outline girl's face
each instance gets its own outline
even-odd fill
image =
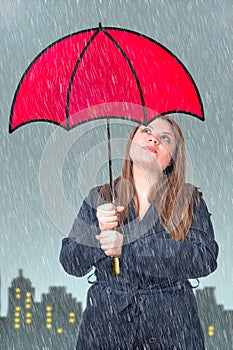
[[[159,167],[161,171],[165,169],[170,163],[176,146],[175,137],[172,127],[169,122],[163,119],[159,118],[153,121],[147,126],[140,126],[135,135],[132,141],[130,152],[130,157],[132,161],[141,167],[149,166],[154,167],[154,166]]]

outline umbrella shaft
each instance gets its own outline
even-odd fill
[[[111,140],[111,133],[109,120],[107,117],[107,128],[108,146],[108,153],[109,169],[110,185],[110,189],[111,201],[113,204],[115,199],[114,192],[114,187],[113,174],[112,161],[112,157]]]
[[[113,173],[112,164],[112,159],[111,140],[111,133],[109,120],[107,117],[107,129],[108,145],[108,149],[109,167],[110,187],[110,191],[111,201],[113,204],[115,200],[114,189]],[[113,268],[113,273],[116,275],[120,274],[120,269],[119,258],[115,257],[112,258]]]

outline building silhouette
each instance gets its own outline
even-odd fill
[[[202,290],[196,290],[196,298],[198,306],[199,313],[203,328],[206,342],[206,350],[233,350],[233,310],[224,310],[223,305],[217,305],[215,295],[215,287],[205,288]]]
[[[6,317],[0,317],[0,350],[74,350],[76,342],[78,326],[79,325],[82,312],[82,304],[66,292],[66,287],[49,287],[49,294],[42,294],[41,302],[34,302],[35,289],[32,286],[31,281],[23,276],[22,270],[19,270],[19,276],[12,280],[12,284],[8,291],[8,311]],[[217,305],[215,297],[215,288],[211,287],[196,291],[196,298],[206,342],[206,350],[233,350],[233,310],[224,310],[223,305]]]
[[[13,280],[8,292],[8,309],[7,316],[0,318],[0,348],[3,350],[32,350],[36,349],[40,350],[44,349],[49,350],[74,350],[77,334],[78,327],[82,312],[82,304],[70,295],[72,294],[67,294],[65,287],[49,287],[49,294],[42,294],[42,298],[41,302],[35,302],[34,297],[35,291],[31,284],[30,280],[23,277],[22,270],[19,270],[19,276]]]

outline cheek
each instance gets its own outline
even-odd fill
[[[131,160],[135,160],[135,157],[136,159],[139,152],[139,144],[134,141],[131,143],[130,152],[130,158]]]
[[[172,155],[170,151],[166,150],[164,152],[160,154],[160,163],[163,170],[166,169],[166,168],[170,163],[172,159]]]
[[[133,137],[132,143],[136,143],[140,144],[142,142],[143,138],[140,132],[138,130],[134,136],[134,139]]]
[[[132,141],[131,140],[130,155],[130,159],[131,157],[133,161],[133,159],[138,153],[139,152],[141,151],[141,146],[143,145],[143,141],[142,138],[138,132],[137,132],[134,137]]]

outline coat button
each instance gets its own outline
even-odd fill
[[[144,298],[141,294],[138,299],[138,303],[141,305],[142,305],[144,301]]]
[[[111,287],[107,287],[107,289],[106,290],[108,295],[111,295],[112,294],[112,290]]]
[[[152,344],[156,343],[156,338],[151,338],[149,339],[149,343],[152,343],[150,344],[154,343]]]

